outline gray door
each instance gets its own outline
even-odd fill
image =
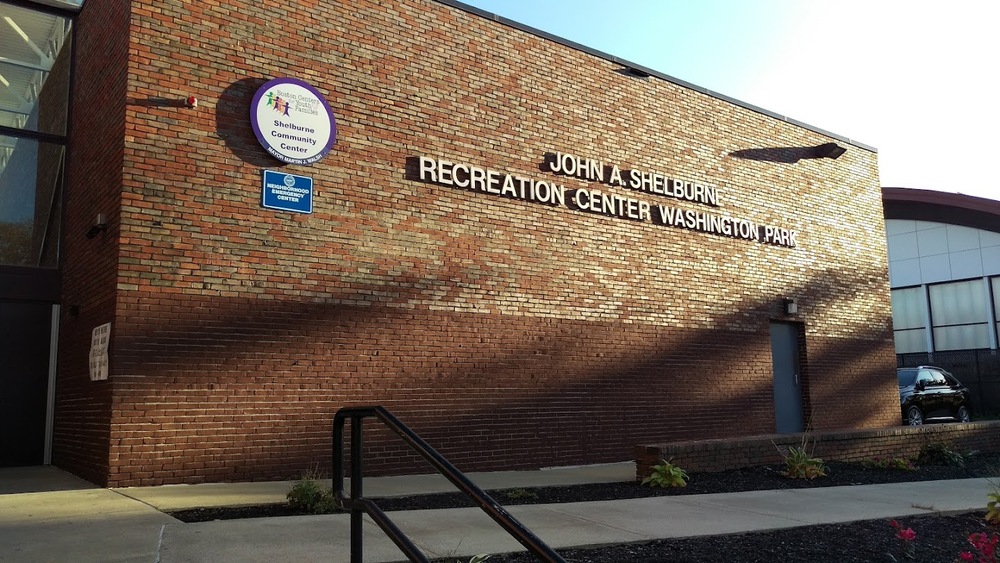
[[[0,467],[34,465],[43,464],[45,446],[46,416],[52,305],[46,303],[0,302]]]
[[[799,356],[800,350],[797,325],[784,323],[771,323],[770,328],[773,370],[773,390],[775,409],[776,429],[778,433],[794,433],[803,431],[802,396],[799,365]]]

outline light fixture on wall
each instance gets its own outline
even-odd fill
[[[822,144],[815,148],[815,156],[818,158],[828,158],[835,159],[844,154],[847,149],[833,142]]]
[[[798,304],[796,299],[792,298],[784,298],[783,303],[784,315],[789,316],[796,315],[798,312]]]
[[[91,239],[95,238],[98,234],[107,231],[107,223],[106,219],[104,215],[99,213],[96,218],[94,223],[88,230],[85,234],[86,238]]]

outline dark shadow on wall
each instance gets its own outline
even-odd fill
[[[731,152],[729,156],[751,160],[792,164],[804,159],[810,159],[825,158],[818,153],[817,147],[807,146],[809,147],[780,147],[743,149]]]
[[[262,78],[246,78],[230,84],[221,94],[215,105],[216,129],[219,136],[236,157],[248,164],[258,167],[281,167],[285,164],[270,156],[258,141],[253,131],[250,119],[250,107],[255,92],[266,82]]]
[[[636,79],[649,79],[652,75],[652,71],[647,70],[639,67],[622,67],[615,70],[614,72],[625,77]]]
[[[153,108],[158,107],[171,108],[189,108],[185,98],[173,98],[151,97],[149,98],[128,98],[126,103],[130,106]]]
[[[115,362],[138,375],[118,380],[122,408],[150,404],[172,405],[161,411],[151,407],[129,425],[152,436],[176,416],[210,410],[212,422],[230,420],[219,433],[238,433],[237,445],[200,439],[200,447],[229,449],[197,477],[211,479],[291,478],[288,467],[329,466],[329,434],[333,413],[342,406],[380,404],[390,409],[463,470],[514,468],[631,459],[633,445],[717,437],[722,430],[732,437],[774,432],[768,321],[779,317],[781,298],[749,301],[703,328],[680,329],[607,320],[592,321],[460,313],[438,314],[410,300],[426,300],[428,286],[458,284],[458,278],[430,279],[399,275],[385,283],[343,288],[324,303],[261,300],[251,297],[197,297],[167,322],[157,316],[119,328]],[[885,425],[886,400],[895,408],[894,355],[885,353],[892,331],[887,318],[881,329],[849,339],[808,337],[809,363],[804,367],[815,429]],[[879,291],[879,271],[819,271],[810,283],[781,292],[801,296],[802,320],[808,321],[810,311],[839,308],[831,287],[849,285],[859,292]],[[365,462],[375,473],[427,471],[425,466],[387,433],[374,429],[365,442],[373,456]],[[195,455],[185,437],[161,438],[163,456]],[[116,453],[138,466],[154,465],[157,453]],[[857,357],[872,357],[872,369],[857,368]],[[752,328],[725,331],[725,326],[747,326],[749,316]],[[517,456],[503,455],[517,442]],[[622,330],[633,340],[623,348]],[[297,404],[292,411],[281,405],[282,400]],[[831,406],[852,404],[850,411]],[[453,288],[441,300],[457,295]]]

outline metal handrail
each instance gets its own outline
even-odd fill
[[[462,492],[468,496],[515,539],[542,561],[553,563],[565,563],[564,559],[516,519],[504,508],[456,468],[407,426],[381,406],[366,407],[352,407],[340,409],[335,415],[333,434],[333,490],[337,502],[351,513],[351,563],[361,563],[363,550],[362,531],[363,514],[368,514],[411,561],[424,562],[429,561],[416,546],[385,514],[373,501],[363,497],[362,473],[362,420],[367,417],[374,417],[398,435],[410,446]],[[351,491],[349,497],[344,490],[344,426],[347,419],[351,419]]]

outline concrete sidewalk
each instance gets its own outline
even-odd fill
[[[181,523],[177,520],[146,504],[130,499],[110,490],[103,489],[51,466],[0,469],[0,562],[64,562],[71,561],[92,562],[105,561],[150,563],[156,561],[161,533],[166,525]]]
[[[5,485],[12,479],[9,470],[0,470],[0,561],[138,561],[170,563],[212,561],[349,561],[349,516],[333,515],[234,520],[184,524],[156,510],[183,507],[280,501],[290,484],[189,485],[115,490],[98,489],[63,473],[61,489],[43,493]],[[558,548],[680,537],[734,533],[878,518],[892,518],[939,512],[959,512],[984,508],[990,484],[985,478],[880,485],[802,489],[510,507],[509,511],[551,546]],[[497,553],[519,550],[521,546],[477,508],[390,512],[390,518],[431,557],[465,558],[478,553]],[[605,481],[632,480],[631,463],[595,467],[469,475],[487,489]],[[368,496],[453,490],[448,484],[427,476],[365,479]],[[369,520],[365,523],[365,562],[402,561],[402,555]]]
[[[295,481],[249,483],[215,483],[192,485],[174,485],[113,489],[118,492],[162,510],[171,510],[215,506],[240,506],[283,502]],[[472,472],[465,475],[484,490],[630,481],[635,480],[635,465],[632,461],[620,463],[545,469],[533,471]],[[457,490],[446,478],[438,474],[404,476],[370,477],[364,479],[364,496],[369,497],[385,497],[450,492]],[[350,479],[345,479],[345,488],[349,491]]]

